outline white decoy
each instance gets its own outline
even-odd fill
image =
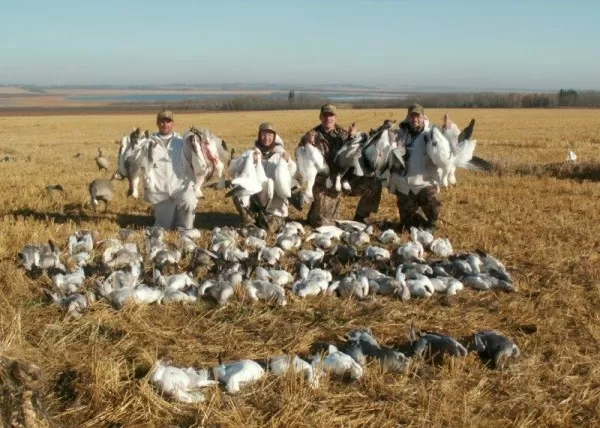
[[[319,384],[319,375],[313,370],[313,366],[306,361],[295,355],[290,356],[286,355],[281,355],[269,359],[268,364],[268,370],[276,376],[281,376],[291,371],[296,374],[303,374],[308,385],[312,388],[318,388]]]
[[[19,263],[26,271],[31,271],[35,267],[40,267],[40,255],[39,246],[32,244],[26,244],[22,250],[18,253]]]
[[[267,274],[267,279],[263,280],[271,280],[272,282],[281,286],[285,286],[292,283],[294,280],[294,276],[285,270],[269,269],[266,270]]]
[[[263,261],[272,266],[276,265],[279,261],[279,260],[285,253],[283,249],[279,247],[264,247],[259,250],[257,257],[259,261]]]
[[[410,292],[412,297],[420,297],[427,298],[432,296],[435,291],[433,286],[429,278],[423,275],[415,273],[412,278],[406,280],[406,284]]]
[[[570,149],[567,152],[566,162],[575,163],[577,160],[577,156],[575,152]]]
[[[181,236],[179,239],[178,244],[177,244],[183,255],[192,254],[195,250],[197,248],[197,244],[191,239],[186,236]]]
[[[182,290],[191,287],[198,287],[198,282],[187,273],[173,274],[174,275],[163,276],[159,270],[155,268],[153,271],[153,274],[155,285],[165,288],[169,288],[173,290]]]
[[[302,238],[298,235],[288,235],[281,233],[276,236],[275,241],[275,245],[280,248],[287,251],[294,249],[300,248],[302,242]]]
[[[434,238],[433,234],[426,230],[419,229],[414,227],[411,227],[410,232],[412,238],[412,236],[416,236],[416,240],[422,244],[424,248],[429,248],[434,239]],[[414,233],[413,229],[415,229]]]
[[[272,301],[276,302],[280,306],[285,306],[287,302],[284,289],[280,285],[261,280],[245,280],[244,284],[246,291],[246,295],[252,300],[256,301],[261,300]]]
[[[100,294],[107,298],[112,302],[114,307],[119,310],[123,308],[128,300],[136,304],[149,304],[157,302],[160,302],[164,294],[162,290],[151,288],[143,284],[139,284],[136,288],[123,288],[111,291],[107,297],[104,292]]]
[[[210,374],[208,370],[195,370],[191,368],[184,369],[166,364],[161,361],[157,361],[153,366],[151,370],[151,382],[165,394],[180,402],[187,403],[198,403],[203,402],[205,398],[203,394],[196,389],[218,383],[214,380],[208,378]]]
[[[365,256],[370,259],[377,261],[385,261],[390,259],[390,254],[388,250],[380,247],[374,246],[370,246],[366,248],[365,252]]]
[[[453,254],[452,246],[448,238],[435,238],[431,244],[429,250],[430,251],[437,256],[445,258]]]
[[[330,236],[331,238],[340,239],[340,237],[344,234],[345,230],[340,228],[340,227],[333,225],[324,225],[314,229],[314,232],[321,234]]]
[[[333,282],[328,288],[326,292],[330,293],[337,291],[341,298],[345,298],[353,296],[357,297],[359,299],[365,299],[369,293],[369,279],[365,276],[357,276],[353,274],[345,277],[342,280]]]
[[[220,364],[212,369],[214,379],[225,385],[225,387],[228,393],[233,394],[237,393],[243,385],[254,382],[260,379],[264,376],[264,370],[257,362],[250,360],[241,360],[236,362],[225,364]]]
[[[70,235],[68,239],[67,247],[69,254],[74,255],[83,252],[91,253],[94,247],[94,243],[93,232],[84,230],[82,231],[77,231]]]
[[[267,246],[267,244],[265,240],[254,236],[248,236],[244,242],[247,247],[257,250],[259,250]]]
[[[313,370],[316,371],[323,371],[328,374],[332,374],[337,376],[344,377],[349,375],[352,380],[359,380],[363,375],[363,368],[351,357],[349,355],[339,351],[337,347],[333,345],[329,345],[327,355],[323,356],[319,355],[315,356],[312,362]]]
[[[285,224],[282,229],[280,233],[290,235],[303,235],[305,234],[305,230],[302,224],[298,222],[294,221],[290,221]]]
[[[341,235],[341,239],[346,243],[351,246],[359,246],[370,243],[370,235],[363,231],[354,231],[352,232],[347,232]]]
[[[396,245],[400,243],[400,239],[394,230],[390,229],[386,229],[388,230],[383,231],[378,238],[379,242],[386,244]]]
[[[200,286],[198,290],[198,295],[203,296],[207,294],[217,301],[221,305],[226,305],[229,299],[233,296],[234,292],[234,286],[230,283],[226,281],[222,281],[206,280]]]
[[[83,314],[89,310],[95,301],[95,294],[89,291],[84,293],[74,293],[67,296],[60,295],[59,293],[48,293],[55,303],[59,304],[64,311],[70,316],[77,319],[83,316]]]
[[[85,275],[84,271],[82,267],[78,266],[73,272],[65,274],[57,274],[52,277],[53,286],[60,294],[67,295],[76,292],[83,284],[85,280]]]
[[[324,257],[324,251],[320,249],[313,250],[309,250],[303,249],[305,250],[299,250],[297,254],[298,258],[301,262],[306,264],[312,268],[318,264],[321,263]]]

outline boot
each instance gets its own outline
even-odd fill
[[[233,199],[235,207],[242,218],[242,223],[243,227],[245,227],[254,226],[256,222],[255,221],[248,209],[242,205],[240,198],[236,197],[233,198]]]
[[[293,188],[292,191],[291,197],[289,199],[290,203],[293,207],[299,211],[301,211],[303,207],[304,201],[304,195],[299,188]]]

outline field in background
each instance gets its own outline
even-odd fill
[[[301,300],[292,298],[284,309],[235,300],[223,309],[205,300],[197,304],[129,307],[118,313],[101,300],[80,320],[65,319],[58,308],[45,302],[41,288],[50,284],[48,277],[31,281],[17,265],[16,256],[25,243],[54,239],[64,247],[69,234],[78,229],[97,229],[102,237],[114,237],[121,226],[143,227],[152,223],[148,204],[125,198],[126,182],[115,183],[118,195],[107,214],[93,215],[88,202],[87,183],[100,176],[93,161],[100,146],[115,166],[117,145],[113,142],[135,126],[154,129],[154,115],[120,115],[1,117],[0,158],[15,158],[0,165],[0,355],[29,361],[41,366],[43,401],[56,426],[218,425],[231,426],[382,426],[411,425],[490,426],[595,425],[600,418],[600,370],[596,361],[600,342],[600,226],[598,220],[599,182],[514,174],[515,166],[562,163],[570,146],[583,162],[600,162],[600,112],[596,110],[449,110],[449,114],[461,127],[476,117],[477,155],[502,166],[500,173],[482,174],[458,171],[458,187],[442,191],[442,220],[437,235],[450,238],[456,252],[484,248],[506,264],[519,290],[517,294],[483,293],[468,290],[452,298],[440,296],[403,303],[383,296],[362,302],[326,296]],[[364,378],[353,384],[332,379],[315,392],[292,378],[276,379],[269,377],[231,397],[218,388],[207,388],[207,402],[197,407],[164,401],[147,382],[146,373],[156,357],[168,356],[175,365],[214,365],[220,351],[225,361],[243,358],[261,359],[285,351],[306,354],[314,341],[337,341],[351,328],[369,326],[384,345],[405,344],[411,318],[419,329],[442,331],[461,339],[482,328],[496,328],[516,340],[523,356],[503,371],[490,371],[472,354],[463,360],[437,368],[426,364],[415,365],[407,375],[382,374],[372,365]],[[208,127],[239,151],[252,145],[259,122],[273,121],[289,148],[294,147],[302,134],[318,122],[317,111],[175,114],[179,132],[191,125]],[[196,219],[206,244],[213,226],[237,223],[233,203],[220,192],[207,188]],[[369,130],[388,118],[400,119],[404,112],[397,110],[340,111],[342,125],[356,121],[360,130]],[[394,198],[386,194],[375,220],[398,220]],[[357,199],[344,199],[343,216],[351,219]],[[44,185],[61,183],[66,194],[47,195]],[[445,110],[426,110],[431,120],[440,123]],[[293,219],[307,214],[292,210]]]

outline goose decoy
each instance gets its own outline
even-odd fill
[[[244,284],[247,296],[254,301],[262,300],[271,301],[275,301],[280,306],[285,306],[287,302],[284,289],[280,285],[260,280],[245,280]]]
[[[410,338],[413,349],[413,354],[419,358],[425,358],[423,357],[433,358],[437,355],[445,353],[455,357],[463,357],[467,355],[467,349],[455,339],[450,336],[437,333],[427,332],[420,332],[418,339],[414,329],[414,325],[411,321],[410,334]]]
[[[439,257],[448,257],[453,254],[453,250],[450,241],[446,238],[435,238],[431,243],[429,249],[432,253]]]
[[[256,362],[252,360],[241,360],[232,363],[224,364],[221,363],[212,369],[214,379],[225,385],[225,387],[228,393],[233,394],[237,393],[243,385],[254,382],[260,379],[264,376],[264,369]]]
[[[292,370],[295,374],[304,374],[306,381],[311,388],[318,388],[319,384],[319,376],[314,371],[312,365],[307,362],[296,355],[289,356],[287,355],[281,355],[269,359],[267,363],[267,367],[270,372],[277,376],[282,376]]]
[[[499,368],[505,359],[510,358],[515,358],[520,355],[520,351],[516,344],[511,340],[507,338],[497,331],[491,330],[485,330],[474,334],[474,338],[475,346],[480,357],[491,361],[494,368]]]
[[[169,365],[161,361],[157,361],[153,366],[151,370],[151,382],[165,394],[182,403],[198,403],[203,402],[205,398],[203,394],[195,389],[218,383],[210,378],[208,370],[195,370],[191,368],[184,369]]]
[[[98,148],[98,155],[95,159],[97,165],[99,170],[100,170],[104,169],[106,173],[107,172],[110,165],[108,159],[103,156],[103,152],[101,148]]]
[[[88,187],[92,206],[95,213],[100,201],[103,201],[105,205],[105,213],[108,209],[108,206],[113,197],[114,191],[112,181],[105,179],[95,179],[90,183]]]
[[[337,347],[333,345],[329,345],[327,354],[323,356],[319,355],[315,356],[312,362],[313,370],[319,371],[323,371],[328,374],[333,374],[342,377],[349,375],[352,380],[359,380],[363,375],[363,368],[349,355],[339,351]]]

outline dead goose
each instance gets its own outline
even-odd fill
[[[153,366],[151,370],[151,382],[165,394],[180,402],[187,403],[199,403],[205,400],[204,395],[196,389],[217,383],[215,380],[209,379],[209,370],[195,370],[191,368],[184,369],[165,364],[161,361],[157,361]]]
[[[279,261],[279,259],[286,253],[281,248],[277,247],[262,247],[258,253],[258,262],[263,261],[271,266],[275,266]]]
[[[307,264],[311,268],[312,268],[323,261],[324,254],[323,250],[319,249],[313,250],[309,250],[303,249],[305,250],[300,250],[297,254],[299,260],[303,263]]]
[[[254,301],[263,300],[276,302],[280,306],[285,306],[287,302],[284,289],[280,285],[260,280],[245,280],[244,285],[247,296]]]
[[[422,244],[418,241],[417,234],[417,229],[413,228],[411,231],[411,241],[402,245],[397,248],[396,252],[402,261],[418,261],[424,263],[424,249]]]
[[[328,287],[327,292],[332,293],[336,290],[340,297],[345,298],[354,296],[361,300],[367,298],[369,291],[369,281],[367,277],[362,275],[358,276],[351,274],[339,281],[335,281]]]
[[[497,331],[489,330],[485,330],[474,334],[474,340],[476,348],[480,357],[492,361],[494,368],[499,368],[505,359],[510,358],[515,358],[520,355],[520,351],[516,344],[511,340],[507,338]]]
[[[406,284],[409,290],[412,297],[419,297],[426,298],[430,297],[434,294],[435,290],[430,280],[427,276],[415,272],[411,272],[410,277],[407,276]]]
[[[247,247],[255,250],[259,250],[267,246],[267,244],[265,240],[257,237],[255,236],[248,236],[244,242],[246,246]]]
[[[213,280],[205,280],[200,286],[198,290],[198,295],[203,296],[207,294],[209,295],[221,305],[226,305],[229,299],[233,296],[234,292],[234,288],[232,284],[226,281],[221,280],[217,281]]]
[[[346,336],[347,341],[351,344],[355,344],[354,347],[359,347],[362,353],[367,357],[379,360],[381,367],[383,371],[399,372],[403,373],[407,370],[410,359],[405,356],[402,352],[396,351],[390,348],[380,346],[372,334],[371,330],[362,328],[350,331]]]
[[[29,272],[35,267],[40,267],[40,257],[39,246],[32,244],[26,244],[22,250],[18,254],[19,263],[25,270]]]
[[[106,179],[95,179],[90,183],[88,187],[92,206],[95,212],[99,204],[99,201],[103,201],[105,205],[105,213],[108,209],[108,206],[113,197],[114,193],[113,185],[111,181]]]
[[[137,233],[131,229],[121,228],[120,230],[119,228],[118,236],[121,241],[126,242],[132,242],[136,239],[137,235]]]
[[[351,246],[359,246],[370,243],[370,238],[369,234],[363,231],[354,231],[352,232],[347,232],[341,235],[341,239],[347,244]]]
[[[277,376],[282,376],[292,370],[295,374],[304,374],[306,382],[308,383],[311,388],[318,388],[319,384],[319,375],[314,372],[312,365],[307,362],[296,355],[290,356],[286,355],[279,356],[270,358],[267,363],[267,370]]]
[[[101,148],[98,148],[98,155],[95,159],[97,165],[99,170],[100,170],[104,169],[106,173],[107,172],[110,165],[108,159],[103,156],[103,152]]]
[[[265,281],[270,281],[281,286],[285,286],[292,283],[295,277],[288,272],[284,270],[270,269],[266,269],[258,265],[255,270],[255,274],[257,279]]]
[[[410,333],[410,338],[413,349],[413,354],[419,358],[434,358],[438,355],[446,353],[455,357],[464,357],[468,353],[465,347],[456,340],[450,336],[437,333],[427,332],[420,332],[418,339],[414,329],[414,324],[411,322]]]
[[[431,245],[434,240],[434,238],[433,234],[426,230],[419,229],[412,227],[411,228],[411,235],[411,237],[413,233],[415,233],[416,237],[416,238],[423,246],[423,247],[428,249]],[[416,232],[412,231],[413,228],[416,229]]]
[[[115,309],[119,310],[123,309],[126,303],[130,301],[136,304],[149,304],[161,301],[164,295],[162,290],[151,288],[143,284],[139,284],[136,288],[129,288],[129,287],[113,290],[107,293],[108,290],[102,290],[101,295],[111,301]]]
[[[390,259],[390,254],[388,250],[380,247],[372,246],[370,246],[366,248],[365,252],[365,256],[370,259],[377,261],[385,261]]]
[[[69,254],[74,255],[81,252],[91,253],[94,247],[94,232],[89,231],[85,230],[80,230],[82,231],[77,231],[70,235],[68,239],[67,247]]]
[[[283,250],[288,251],[294,249],[300,248],[302,241],[301,237],[298,235],[288,235],[281,233],[276,236],[275,241],[275,245]]]
[[[337,376],[344,377],[349,375],[352,380],[359,380],[363,375],[363,368],[349,355],[339,351],[337,347],[333,345],[329,345],[327,355],[316,355],[312,362],[313,370],[320,372],[323,371],[328,374],[333,374]]]
[[[492,289],[496,289],[507,292],[515,292],[516,290],[513,284],[490,275],[486,274],[478,274],[472,275],[465,276],[461,279],[464,285],[468,286],[474,289],[484,291]]]
[[[439,257],[448,257],[453,254],[453,250],[450,241],[446,238],[435,238],[431,243],[429,250],[434,254]]]
[[[378,238],[379,242],[386,244],[396,245],[400,243],[400,239],[394,230],[390,229],[386,229],[388,230],[383,231]]]
[[[328,253],[328,255],[342,263],[348,263],[354,261],[358,256],[357,250],[353,247],[349,247],[341,245],[335,245]]]
[[[66,295],[74,293],[82,286],[85,280],[85,274],[83,268],[78,266],[73,272],[64,274],[57,274],[52,277],[52,282],[54,287],[57,291],[63,295]]]
[[[221,363],[212,369],[214,379],[225,385],[225,387],[228,393],[233,394],[237,393],[243,385],[257,381],[264,376],[264,370],[257,362],[250,360],[242,360],[231,363],[225,364]]]
[[[253,226],[249,227],[247,227],[240,229],[240,234],[244,237],[248,238],[249,237],[254,237],[262,240],[266,239],[267,235],[268,235],[266,230]]]
[[[82,317],[91,307],[91,306],[95,301],[95,294],[89,291],[82,294],[80,293],[74,293],[67,296],[60,295],[59,293],[48,293],[49,295],[55,303],[59,304],[66,314],[77,319]]]

